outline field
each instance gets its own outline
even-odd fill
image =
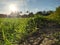
[[[28,21],[31,19],[29,18],[30,19],[26,18],[9,18],[11,19],[7,18],[0,18],[0,34],[1,32],[0,37],[0,44],[3,45],[11,45],[11,43],[15,42],[20,41],[20,39],[24,38],[27,34],[28,36],[28,31],[26,30],[26,26],[28,26]],[[3,43],[3,41],[4,41],[4,42]]]
[[[46,37],[51,38],[54,37],[54,40],[55,38],[58,38],[58,39],[55,40],[60,40],[59,38],[60,32],[58,30],[60,30],[60,28],[56,28],[57,26],[55,27],[52,26],[52,24],[54,25],[60,25],[58,23],[55,23],[56,22],[45,18],[44,16],[42,17],[41,16],[39,17],[38,15],[37,17],[30,17],[30,18],[0,18],[0,43],[1,45],[15,45],[15,44],[19,44],[21,42],[21,40],[25,40],[26,37],[30,35],[33,35],[34,33],[38,33],[38,35],[42,35],[42,38],[45,39]],[[60,43],[58,42],[59,45]],[[52,22],[52,24],[50,24]],[[49,25],[51,25],[50,27]],[[50,35],[49,37],[48,35]],[[47,34],[49,34],[47,35]],[[44,36],[44,35],[46,35]],[[53,36],[51,37],[51,36]],[[48,23],[47,22],[48,22]],[[52,28],[53,27],[53,28]],[[55,29],[54,28],[55,28]],[[53,30],[54,29],[54,30]],[[39,33],[40,32],[40,33]],[[32,36],[33,37],[33,36]],[[30,37],[29,37],[30,38]],[[43,37],[44,37],[44,38]],[[26,39],[27,40],[27,39]],[[23,42],[23,41],[22,41]]]
[[[20,18],[17,18],[15,17],[15,18],[7,18],[7,17],[6,18],[0,18],[0,45],[21,45],[22,44],[22,45],[41,45],[42,44],[42,45],[60,45],[60,7],[56,9],[56,11],[52,13],[50,13],[50,15],[47,15],[45,14],[45,16],[42,15],[42,14],[40,14],[41,12],[39,12],[35,14],[30,14],[30,15],[28,15],[27,17],[26,16],[25,17],[24,16]],[[48,13],[47,14],[48,14]],[[24,17],[24,18],[23,17]]]

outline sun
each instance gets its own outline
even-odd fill
[[[16,12],[17,10],[17,6],[14,4],[10,4],[9,7],[9,11],[12,12]]]

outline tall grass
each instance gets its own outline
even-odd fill
[[[1,36],[3,37],[4,43],[0,45],[12,45],[12,43],[15,43],[22,39],[27,35],[28,35],[26,28],[27,24],[28,26],[28,21],[32,18],[0,18],[0,32],[2,32],[2,35]]]

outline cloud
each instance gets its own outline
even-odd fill
[[[18,8],[22,9],[20,8],[24,8],[25,5],[27,7],[28,4],[26,3],[30,0],[0,0],[0,13],[3,12],[1,13],[6,12],[8,12],[8,10],[7,10],[9,5],[11,4],[15,4],[19,7]]]
[[[0,0],[0,13],[9,13],[8,6],[11,4],[16,4],[20,12],[21,11],[25,12],[28,11],[34,12],[38,11],[38,8],[31,9],[27,9],[29,8],[28,5],[29,7],[28,2],[30,2],[30,1],[34,3],[35,2],[38,0]]]

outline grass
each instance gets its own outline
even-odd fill
[[[21,39],[24,39],[26,36],[28,36],[28,35],[33,33],[37,31],[37,24],[38,26],[41,26],[41,25],[43,26],[43,25],[45,25],[45,22],[44,22],[46,18],[47,21],[54,21],[54,20],[50,20],[50,18],[48,18],[48,16],[40,16],[39,15],[34,17],[30,17],[30,18],[0,18],[0,33],[1,33],[1,37],[0,38],[2,37],[2,40],[0,40],[0,43],[1,45],[13,45],[13,43],[18,43]],[[46,25],[48,25],[46,24]],[[2,40],[4,40],[2,41]],[[59,35],[58,35],[59,36]]]
[[[28,33],[26,29],[27,24],[28,26],[28,21],[32,18],[0,18],[0,32],[2,32],[2,35],[0,36],[2,36],[4,41],[4,45],[12,45],[13,42],[17,42],[23,38],[27,35],[28,35]]]

